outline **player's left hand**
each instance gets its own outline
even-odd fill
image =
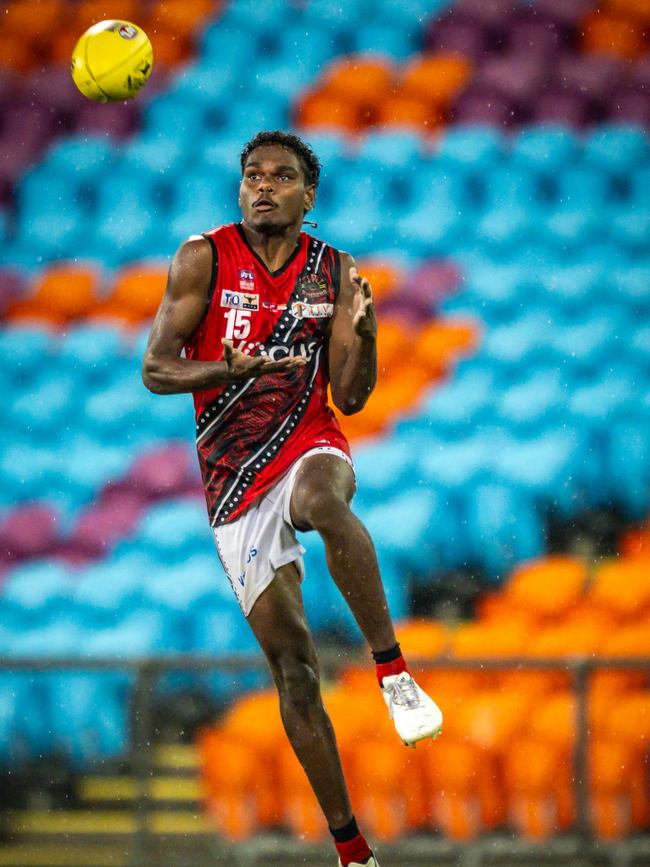
[[[353,305],[353,325],[355,333],[362,337],[375,338],[377,334],[377,322],[375,314],[371,287],[369,281],[359,275],[356,267],[351,267],[349,272],[351,282],[355,290]]]

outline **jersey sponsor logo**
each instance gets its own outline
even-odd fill
[[[328,288],[327,283],[324,278],[314,273],[307,272],[299,277],[296,284],[296,288],[302,296],[302,300],[307,303],[316,304],[324,303],[328,301]]]
[[[273,312],[281,312],[287,309],[287,304],[276,304],[272,302],[264,301],[263,300],[262,305],[263,308]]]
[[[254,272],[246,269],[240,269],[239,274],[239,287],[242,292],[251,292],[255,289],[254,278]]]
[[[254,293],[246,292],[235,292],[224,289],[221,296],[221,307],[255,311],[259,311],[259,295]]]
[[[307,303],[300,301],[294,303],[291,308],[291,312],[294,317],[299,319],[310,318],[327,318],[333,316],[334,305],[331,303]]]
[[[288,357],[301,357],[310,362],[319,344],[318,340],[315,339],[307,341],[299,340],[288,346],[283,344],[268,346],[260,353],[268,356],[273,361],[278,361]]]

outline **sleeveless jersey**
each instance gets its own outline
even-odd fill
[[[249,355],[265,355],[274,360],[301,354],[308,364],[283,374],[269,374],[194,394],[198,456],[212,527],[233,521],[258,497],[271,487],[300,455],[319,445],[331,445],[350,455],[349,446],[328,403],[327,329],[340,284],[340,258],[337,250],[303,232],[286,264],[272,273],[249,245],[240,224],[229,224],[203,234],[212,244],[213,266],[208,308],[202,322],[184,347],[187,359],[223,361],[222,337],[232,339],[234,346]]]

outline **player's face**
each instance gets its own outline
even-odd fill
[[[305,184],[304,173],[297,156],[292,152],[278,145],[268,145],[254,149],[249,156],[245,166],[240,187],[239,201],[244,221],[253,228],[265,234],[279,234],[291,226],[301,226],[305,212],[313,206],[315,187]]]

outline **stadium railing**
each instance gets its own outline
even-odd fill
[[[423,670],[484,672],[539,671],[564,673],[570,676],[576,700],[575,738],[572,757],[576,822],[571,833],[536,842],[509,836],[491,836],[463,842],[418,835],[410,840],[404,838],[381,847],[384,858],[392,863],[415,865],[428,865],[449,860],[464,867],[480,867],[493,863],[539,864],[549,862],[576,865],[607,864],[613,867],[630,867],[650,863],[650,834],[614,841],[605,841],[595,836],[590,819],[589,762],[589,689],[593,674],[603,671],[650,671],[650,657],[596,658],[576,655],[562,659],[518,657],[457,659],[445,656],[432,659],[412,659],[412,664]],[[156,683],[173,672],[204,673],[218,670],[229,672],[265,668],[265,661],[258,655],[219,656],[175,655],[126,660],[117,658],[48,658],[0,659],[0,672],[122,672],[136,676],[132,699],[130,755],[133,774],[137,782],[137,795],[134,805],[136,823],[130,867],[150,866],[153,837],[149,781],[154,772],[154,700]],[[259,837],[235,844],[220,837],[216,831],[210,864],[226,863],[235,867],[277,863],[307,863],[327,861],[331,848],[324,845],[306,846],[298,840],[287,838],[282,840]],[[320,651],[323,675],[334,677],[343,665],[356,660],[344,659],[335,651]]]

